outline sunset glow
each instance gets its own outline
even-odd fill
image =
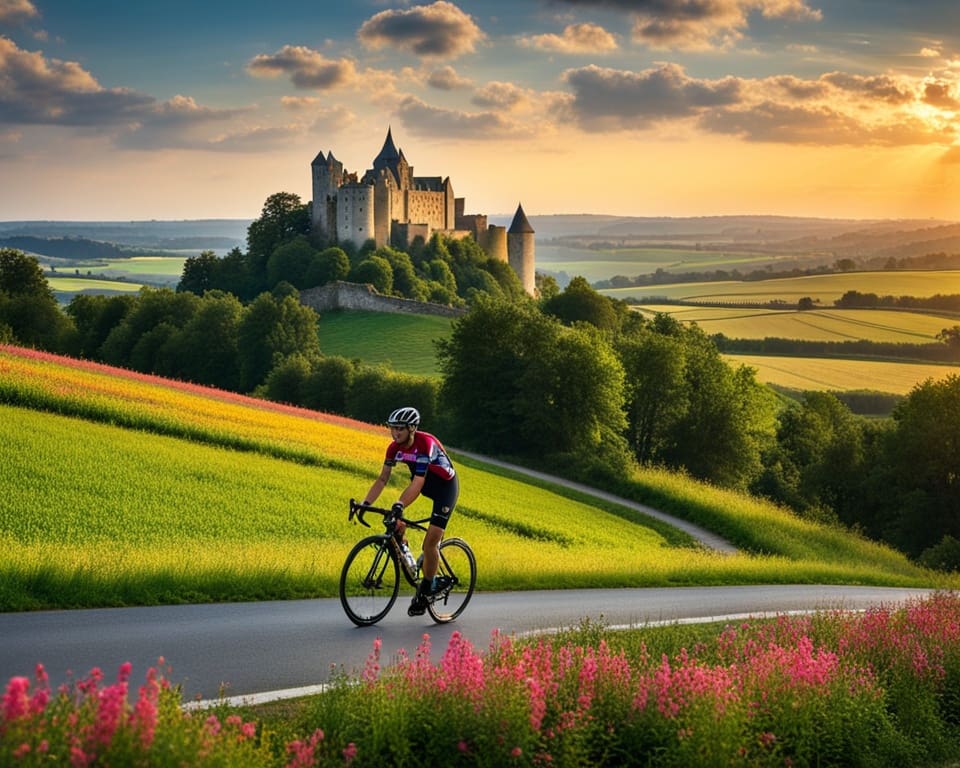
[[[448,176],[470,211],[506,215],[521,201],[528,215],[581,212],[649,216],[772,214],[835,217],[960,219],[960,5],[942,0],[903,3],[800,0],[680,0],[652,3],[617,0],[438,0],[431,2],[368,0],[324,6],[293,0],[238,12],[222,2],[119,8],[105,0],[0,0],[0,204],[0,219],[115,219],[256,218],[267,195],[288,190],[310,200],[310,160],[331,150],[346,167],[361,173],[370,166],[388,128],[418,174]]]

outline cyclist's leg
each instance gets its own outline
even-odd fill
[[[424,581],[431,581],[436,574],[439,560],[438,547],[442,539],[450,517],[458,499],[459,485],[458,476],[453,477],[433,494],[433,510],[427,532],[424,539],[423,548],[424,557],[423,561],[422,574]]]
[[[458,478],[456,476],[439,489],[432,489],[433,511],[423,544],[422,580],[408,610],[410,616],[421,615],[425,612],[428,597],[433,593],[433,581],[437,571],[439,560],[439,545],[443,537],[446,526],[457,500],[459,488]]]

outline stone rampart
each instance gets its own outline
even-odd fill
[[[318,313],[322,313],[340,309],[373,311],[388,313],[413,314],[427,314],[448,317],[458,317],[463,315],[466,310],[438,304],[380,295],[371,284],[360,284],[337,281],[323,286],[307,289],[300,292],[301,303],[312,308]]]

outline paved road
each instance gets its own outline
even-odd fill
[[[31,676],[36,663],[43,663],[56,686],[72,671],[80,677],[96,666],[112,681],[120,664],[128,660],[134,665],[133,683],[141,681],[146,670],[162,655],[171,666],[170,680],[183,686],[185,699],[248,696],[265,692],[316,686],[328,681],[333,668],[360,669],[377,636],[383,639],[383,659],[390,660],[401,648],[412,654],[426,632],[430,635],[433,658],[438,659],[453,631],[461,631],[476,647],[485,649],[495,628],[511,634],[574,626],[585,616],[611,626],[833,608],[860,609],[881,604],[890,605],[925,593],[929,590],[871,587],[791,586],[749,586],[545,591],[476,594],[464,615],[451,625],[437,626],[427,617],[406,617],[406,598],[379,625],[371,628],[356,628],[347,620],[337,599],[0,614],[0,686],[15,674]]]

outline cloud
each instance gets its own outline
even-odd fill
[[[247,66],[247,72],[256,77],[275,77],[288,74],[292,83],[299,88],[325,91],[351,84],[356,80],[357,75],[354,63],[350,59],[330,60],[317,51],[303,46],[294,46],[286,45],[273,54],[260,54],[251,59]]]
[[[93,76],[77,63],[45,58],[42,52],[32,52],[21,49],[8,38],[0,37],[0,124],[41,124],[75,126],[110,125],[124,122],[140,117],[151,108],[155,101],[152,97],[123,88],[107,89],[102,87]]]
[[[904,104],[914,100],[914,92],[901,81],[889,75],[864,76],[838,72],[831,72],[821,76],[821,80],[843,91],[860,95],[872,100],[882,101],[891,104]]]
[[[371,49],[392,48],[410,52],[420,57],[433,58],[454,58],[474,51],[477,44],[486,36],[469,15],[465,13],[452,3],[439,0],[431,5],[415,6],[407,10],[388,10],[377,13],[361,25],[358,36],[362,43]]]
[[[45,125],[95,131],[96,135],[114,141],[117,147],[135,149],[154,149],[162,147],[222,149],[231,143],[208,132],[211,127],[232,121],[250,111],[246,109],[214,109],[197,104],[193,98],[181,95],[160,103],[154,97],[123,88],[107,89],[77,63],[45,58],[42,52],[25,51],[7,38],[0,37],[0,126]]]
[[[713,48],[730,46],[742,37],[749,26],[749,14],[758,12],[765,18],[780,18],[804,21],[818,21],[822,19],[822,12],[808,6],[806,0],[555,0],[570,5],[582,7],[600,7],[626,12],[633,20],[632,39],[656,49],[708,50]]]
[[[699,126],[714,133],[733,135],[747,141],[825,146],[848,145],[853,146],[864,145],[896,146],[949,143],[957,136],[953,129],[938,129],[919,119],[907,116],[882,122],[868,122],[825,105],[791,105],[765,102],[744,107],[722,108],[708,111],[701,116]]]
[[[616,37],[600,26],[589,23],[581,23],[567,26],[561,35],[551,34],[543,34],[520,38],[519,45],[545,51],[572,54],[582,54],[586,53],[601,54],[609,53],[618,49]]]
[[[150,110],[142,112],[139,120],[128,125],[116,136],[117,145],[125,149],[153,149],[164,148],[191,149],[222,149],[239,148],[239,142],[231,138],[253,129],[235,128],[237,119],[251,111],[245,108],[229,109],[214,109],[197,104],[192,97],[177,95],[171,99],[154,105]],[[229,123],[230,131],[211,134],[210,127]]]
[[[925,103],[935,107],[947,110],[954,111],[960,110],[960,103],[955,94],[955,90],[952,83],[941,80],[926,82],[924,86],[923,99]]]
[[[941,51],[937,49],[929,47],[922,47],[918,55],[924,58],[939,58],[941,55]]]
[[[474,105],[486,108],[492,108],[504,110],[510,110],[528,101],[528,92],[512,83],[495,81],[487,84],[477,90],[471,100]]]
[[[445,66],[431,72],[427,78],[427,84],[432,87],[439,90],[448,91],[470,87],[472,83],[470,79],[459,76],[455,69],[450,66]]]
[[[500,112],[490,111],[473,113],[433,107],[414,97],[407,97],[399,105],[397,113],[406,128],[413,134],[424,137],[451,139],[471,139],[494,140],[517,137],[527,135],[526,131],[509,121]]]
[[[960,163],[960,146],[951,146],[940,159],[941,164],[956,164]]]
[[[37,9],[30,0],[0,0],[0,24],[9,25],[18,25],[30,20],[40,17],[40,15]]]
[[[688,77],[679,65],[667,63],[638,73],[590,66],[565,71],[563,79],[573,90],[573,98],[569,104],[572,116],[585,130],[619,130],[643,128],[662,120],[695,116],[706,108],[739,102],[740,83],[735,79],[702,80]]]

